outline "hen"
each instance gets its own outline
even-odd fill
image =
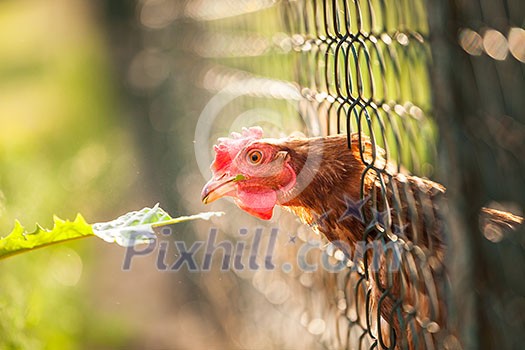
[[[345,135],[309,138],[264,139],[262,128],[255,127],[232,134],[232,138],[220,138],[215,148],[216,156],[211,166],[213,177],[202,190],[202,202],[208,203],[225,196],[231,196],[239,207],[254,216],[267,220],[271,218],[276,204],[297,215],[301,220],[332,242],[344,242],[351,250],[359,242],[397,242],[401,244],[401,268],[391,271],[386,267],[395,257],[385,251],[379,257],[379,268],[372,270],[370,251],[365,253],[370,259],[365,261],[363,268],[375,308],[393,330],[382,345],[399,347],[399,343],[410,348],[425,348],[424,343],[415,344],[412,335],[425,327],[429,333],[436,333],[445,321],[445,308],[439,296],[445,292],[434,280],[444,278],[443,263],[445,248],[439,206],[445,191],[443,186],[429,180],[410,175],[384,159],[384,151],[371,143],[365,135],[353,134],[349,141]],[[520,217],[490,209],[484,209],[484,226],[512,227],[522,222]],[[416,327],[407,325],[408,318],[417,319]],[[406,254],[416,246],[418,254]]]

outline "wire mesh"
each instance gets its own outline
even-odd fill
[[[236,97],[218,112],[212,139],[244,126],[261,124],[269,135],[284,136],[281,132],[300,130],[311,136],[347,133],[348,147],[357,146],[365,167],[361,179],[360,199],[364,201],[364,220],[361,224],[363,242],[381,243],[380,268],[370,269],[374,257],[364,251],[362,263],[347,259],[338,248],[284,214],[276,213],[279,227],[305,243],[319,242],[309,256],[315,262],[328,255],[332,264],[344,263],[346,267],[336,272],[320,270],[314,272],[302,271],[296,264],[299,246],[291,243],[290,237],[280,237],[276,266],[293,263],[289,270],[245,272],[233,271],[225,283],[203,276],[211,291],[227,287],[233,298],[220,297],[208,291],[210,303],[218,314],[224,315],[222,329],[241,346],[288,347],[359,349],[420,349],[461,348],[457,310],[461,303],[457,290],[448,285],[446,245],[458,243],[458,237],[448,236],[443,223],[443,188],[430,181],[410,175],[433,176],[438,153],[437,120],[442,134],[449,132],[443,119],[436,118],[431,96],[437,88],[447,90],[451,85],[436,87],[436,77],[431,80],[432,57],[439,46],[430,45],[429,10],[449,6],[436,4],[429,8],[424,0],[387,1],[383,0],[265,1],[191,0],[179,3],[167,21],[143,16],[148,0],[142,5],[141,20],[149,28],[165,27],[170,23],[184,34],[174,53],[179,81],[197,85],[194,95],[203,101],[218,93]],[[500,47],[501,38],[490,30],[459,26],[457,42],[466,53],[503,59],[511,55],[517,61],[525,61],[520,46],[523,29],[517,27],[508,33],[506,50]],[[255,309],[266,308],[252,290],[260,294],[281,317],[277,320],[274,312],[263,315]],[[396,242],[400,250],[395,254],[385,248],[389,242]],[[402,261],[400,270],[389,269],[396,258]],[[198,189],[182,189],[183,196],[193,196]],[[515,141],[501,147],[521,149]],[[284,334],[283,329],[292,329],[302,335]],[[235,232],[234,223],[222,231]],[[455,31],[445,28],[441,38]],[[254,325],[246,320],[257,315]],[[303,333],[296,328],[297,323],[303,327]],[[261,333],[270,336],[261,341]]]
[[[423,2],[407,2],[299,1],[271,4],[255,1],[242,3],[251,11],[229,13],[231,2],[215,1],[212,9],[201,1],[186,4],[192,18],[197,19],[196,28],[189,36],[185,49],[203,59],[201,86],[212,91],[227,90],[250,97],[288,100],[298,105],[298,119],[307,124],[307,129],[319,134],[347,133],[350,147],[351,135],[356,132],[370,137],[374,157],[361,153],[367,167],[363,175],[361,198],[368,198],[363,241],[402,241],[403,272],[395,273],[382,268],[372,273],[366,266],[336,273],[322,272],[306,277],[278,272],[258,286],[272,286],[276,278],[284,280],[298,302],[295,308],[302,309],[300,321],[311,333],[319,335],[322,343],[329,348],[437,348],[434,334],[444,326],[444,313],[441,296],[443,290],[441,241],[432,236],[436,220],[428,186],[409,177],[402,180],[397,174],[405,171],[400,164],[421,175],[429,175],[434,155],[435,129],[430,116],[430,91],[428,75],[429,46],[426,14]],[[372,213],[385,212],[391,207],[396,219],[381,227]],[[385,149],[384,159],[399,165],[394,171],[388,171],[385,163],[379,159],[379,147]],[[365,178],[371,178],[379,185],[365,189]],[[382,265],[387,266],[394,257],[384,252]],[[281,61],[287,70],[276,69],[275,61]],[[245,101],[236,107],[241,109],[254,102]],[[363,266],[370,265],[365,253]],[[287,254],[298,254],[289,246]],[[228,109],[225,114],[237,114]],[[263,25],[253,25],[252,20]]]

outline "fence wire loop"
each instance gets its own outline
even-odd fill
[[[213,0],[215,14],[206,9],[207,0],[188,0],[185,7],[191,11],[192,38],[211,38],[209,45],[187,45],[193,59],[216,73],[212,82],[203,81],[202,86],[210,91],[221,90],[220,82],[241,81],[238,85],[248,91],[255,82],[278,80],[297,87],[297,97],[276,96],[269,83],[267,90],[261,86],[245,96],[269,100],[293,100],[301,110],[315,111],[313,121],[296,117],[305,124],[315,124],[314,129],[325,135],[347,133],[348,147],[357,146],[364,169],[360,177],[360,199],[365,201],[362,241],[382,247],[380,257],[373,257],[365,249],[361,263],[350,259],[343,271],[332,273],[317,271],[316,275],[273,273],[290,284],[301,301],[301,323],[316,334],[315,319],[325,326],[318,336],[327,348],[370,349],[437,349],[457,338],[447,323],[448,281],[444,258],[445,232],[438,213],[438,204],[444,190],[424,178],[432,176],[432,165],[436,159],[436,128],[431,101],[429,20],[425,2],[421,0],[387,1],[379,0],[351,0],[243,1],[245,13],[231,12],[231,1]],[[473,51],[463,37],[475,35],[474,31],[462,30],[462,42],[466,49],[481,55],[486,48]],[[265,20],[276,26],[276,32],[270,35]],[[242,102],[247,106],[255,102],[247,98]],[[275,72],[281,63],[287,70]],[[219,39],[223,45],[211,45]],[[259,23],[252,11],[262,18]],[[390,248],[393,242],[397,250]]]

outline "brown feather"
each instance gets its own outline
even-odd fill
[[[446,280],[443,261],[445,252],[445,242],[443,237],[439,206],[444,196],[445,188],[436,182],[410,175],[384,159],[384,150],[373,146],[368,137],[354,133],[351,137],[351,148],[348,149],[346,135],[315,138],[286,139],[279,144],[290,156],[292,167],[297,174],[304,173],[303,178],[298,177],[298,185],[288,193],[280,194],[280,205],[297,215],[304,223],[312,227],[331,241],[344,241],[352,248],[360,241],[370,242],[378,240],[385,242],[397,241],[400,245],[402,257],[401,268],[397,271],[389,271],[388,266],[394,257],[390,254],[380,254],[380,267],[376,274],[367,266],[363,271],[366,275],[375,306],[385,320],[391,324],[396,334],[396,347],[405,346],[411,349],[422,349],[434,342],[433,334],[443,327],[446,319],[446,308],[443,302],[443,283],[436,282]],[[524,220],[511,214],[487,209],[483,209],[486,224],[510,228]],[[355,201],[367,199],[362,208],[363,219],[352,216],[343,219],[346,208],[345,197]],[[388,213],[383,222],[377,220],[372,230],[370,225],[376,212]],[[391,345],[388,335],[384,335],[385,343]],[[367,250],[368,262],[373,260]],[[313,168],[309,166],[309,162],[315,164]],[[420,334],[424,328],[426,336]]]

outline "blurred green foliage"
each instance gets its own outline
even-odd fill
[[[5,236],[12,230],[15,217],[26,225],[36,222],[49,227],[53,213],[71,219],[80,211],[90,220],[107,211],[110,215],[119,210],[123,190],[133,183],[136,171],[129,169],[133,155],[127,131],[118,126],[115,116],[117,111],[105,47],[88,5],[81,1],[16,1],[0,2],[0,236]],[[90,305],[86,297],[93,277],[87,267],[92,255],[89,244],[82,242],[51,248],[2,261],[0,267],[0,349],[73,349],[88,345],[122,346],[127,334],[126,323],[117,316],[107,315]]]

